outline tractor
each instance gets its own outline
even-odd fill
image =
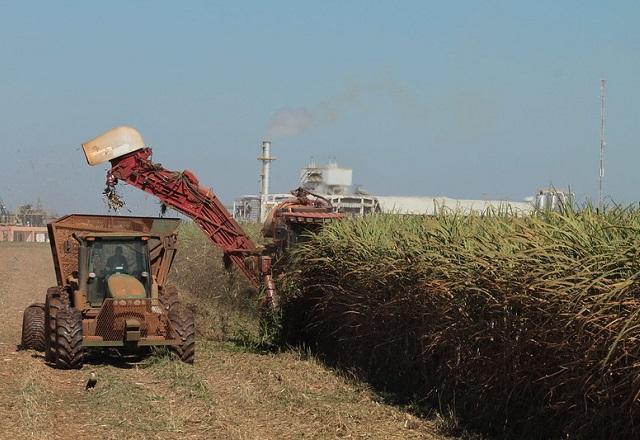
[[[122,352],[133,353],[146,347],[167,346],[185,362],[193,363],[195,351],[195,333],[193,313],[178,301],[177,289],[166,281],[176,250],[176,231],[180,223],[178,219],[117,216],[69,215],[50,223],[48,227],[57,285],[48,289],[44,303],[31,304],[23,313],[22,348],[44,351],[46,360],[59,369],[77,369],[82,368],[85,350],[115,348]]]

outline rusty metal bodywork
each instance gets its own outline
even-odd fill
[[[83,215],[76,214],[63,217],[49,224],[50,242],[58,286],[57,291],[66,293],[72,306],[82,313],[83,345],[87,347],[96,346],[121,346],[172,345],[178,342],[167,315],[158,298],[158,289],[165,284],[176,250],[176,230],[181,220],[175,219],[139,217]],[[87,298],[87,278],[87,257],[83,257],[83,247],[96,241],[113,239],[136,240],[144,242],[148,252],[151,286],[148,295],[138,280],[127,275],[113,275],[116,279],[107,283],[114,291],[111,298],[105,298],[99,306],[92,306]]]
[[[58,286],[68,286],[74,278],[73,274],[78,268],[78,254],[80,242],[73,237],[116,235],[123,236],[127,234],[147,235],[149,239],[148,243],[152,273],[159,285],[165,284],[175,253],[176,231],[179,224],[179,219],[172,219],[144,217],[110,216],[88,215],[75,214],[60,218],[48,224],[49,237]]]
[[[84,346],[124,346],[128,343],[140,346],[151,345],[171,345],[175,342],[171,325],[167,316],[159,300],[153,299],[130,299],[126,300],[110,299],[105,300],[95,319],[87,319],[83,321]]]
[[[328,223],[345,218],[344,214],[332,212],[330,203],[325,199],[310,193],[301,188],[291,193],[296,197],[290,200],[286,200],[275,206],[268,214],[262,229],[263,236],[274,240],[268,250],[275,257],[279,257],[289,245],[298,241],[310,232],[315,232]]]
[[[144,285],[140,281],[133,277],[126,275],[113,274],[108,280],[107,284],[112,297],[118,299],[125,299],[132,296],[144,298],[146,293]]]

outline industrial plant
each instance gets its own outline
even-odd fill
[[[48,212],[42,208],[40,201],[37,202],[35,207],[30,204],[22,205],[12,212],[5,206],[4,202],[0,198],[0,242],[5,241],[14,242],[48,242],[49,240],[46,224],[57,216]]]
[[[313,161],[300,169],[299,176],[300,187],[329,201],[334,211],[351,216],[362,216],[372,213],[384,213],[408,215],[434,215],[445,212],[453,212],[463,214],[480,214],[488,211],[509,213],[515,215],[529,215],[537,209],[559,210],[563,206],[573,206],[575,196],[570,190],[551,188],[538,189],[535,194],[522,201],[478,199],[459,199],[442,196],[412,196],[372,195],[360,186],[353,186],[353,169],[342,167],[334,160],[324,165],[319,165]],[[269,187],[270,183],[271,163],[277,159],[271,155],[271,141],[262,141],[262,154],[257,159],[262,162],[260,174],[260,194],[244,195],[234,200],[232,211],[234,218],[239,221],[259,223],[263,222],[271,208],[292,197],[290,193],[271,193]]]

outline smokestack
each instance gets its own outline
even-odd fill
[[[266,216],[266,211],[265,207],[266,197],[269,193],[270,167],[270,162],[276,160],[276,158],[271,156],[270,150],[271,146],[271,141],[265,141],[262,142],[262,155],[257,159],[262,162],[261,174],[260,197],[261,201],[260,206],[260,218],[262,222]]]
[[[270,165],[270,162],[277,159],[275,157],[271,157],[270,153],[271,141],[262,141],[262,156],[257,159],[262,162],[261,179],[260,195],[265,196],[269,194]]]

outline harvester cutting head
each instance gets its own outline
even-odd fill
[[[97,137],[82,144],[82,147],[87,160],[88,164],[94,166],[120,157],[141,149],[145,147],[144,140],[138,131],[132,127],[124,126],[120,126],[107,131]]]

